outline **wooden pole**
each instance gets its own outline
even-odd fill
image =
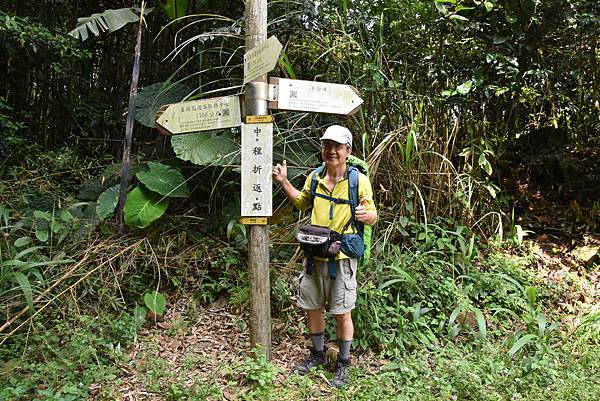
[[[250,286],[250,338],[252,347],[259,346],[268,358],[271,359],[271,320],[270,297],[269,258],[269,242],[268,227],[264,225],[249,225],[249,249],[248,270]],[[245,10],[246,17],[245,46],[246,52],[267,40],[267,0],[247,0]],[[246,85],[245,108],[246,115],[268,115],[266,92],[267,88],[267,76],[263,75]]]
[[[129,100],[125,135],[123,141],[123,146],[122,163],[119,198],[116,215],[120,233],[124,231],[124,223],[123,210],[126,199],[129,175],[129,170],[130,152],[132,144],[132,139],[135,111],[135,100],[137,93],[137,89],[140,69],[141,41],[144,24],[145,1],[143,1],[141,6],[140,17],[135,49]]]

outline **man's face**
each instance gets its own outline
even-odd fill
[[[322,157],[328,167],[336,167],[345,163],[347,158],[351,153],[351,148],[344,144],[339,143],[331,140],[322,140]]]

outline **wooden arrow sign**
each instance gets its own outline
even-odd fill
[[[272,109],[276,109],[350,115],[356,113],[363,101],[358,95],[358,91],[353,87],[348,85],[311,81],[295,80],[279,78],[270,78],[269,100],[268,107]]]
[[[198,100],[171,104],[162,106],[160,111],[157,113],[156,124],[161,133],[168,135],[235,127],[241,125],[240,101],[238,96],[222,97]]]

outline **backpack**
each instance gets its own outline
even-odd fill
[[[323,172],[326,167],[324,163],[320,166],[312,173],[310,186],[311,204],[314,204],[314,197],[321,197],[337,203],[348,204],[350,205],[352,217],[349,223],[354,223],[360,236],[363,240],[364,246],[364,254],[359,260],[359,265],[364,265],[370,260],[370,249],[372,233],[372,227],[354,220],[355,210],[360,201],[358,192],[359,176],[359,171],[368,176],[368,167],[367,163],[355,156],[351,155],[347,158],[348,171],[349,189],[348,200],[334,198],[316,192],[318,183],[317,176]],[[342,234],[345,229],[344,227]]]

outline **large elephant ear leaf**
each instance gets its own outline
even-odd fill
[[[161,106],[182,101],[186,96],[193,92],[193,88],[183,84],[176,83],[170,84],[171,83],[160,82],[145,87],[138,92],[135,100],[136,108],[135,119],[142,124],[148,127],[155,128],[155,117]]]
[[[229,130],[218,133],[197,133],[178,135],[171,137],[171,143],[174,151],[178,158],[191,162],[197,165],[224,165],[239,162],[239,145],[235,142],[233,133]]]
[[[78,18],[76,28],[69,32],[69,35],[81,40],[84,41],[89,38],[90,31],[94,37],[105,31],[113,32],[118,30],[129,23],[139,22],[140,17],[130,8],[122,8],[120,9],[108,9],[101,13],[92,14],[92,15],[88,17]],[[146,9],[144,14],[148,14],[152,9]]]
[[[182,174],[172,167],[156,162],[149,162],[148,164],[150,171],[137,172],[136,176],[147,188],[163,196],[178,197],[184,198],[190,195],[188,189],[185,179]]]
[[[125,222],[128,226],[132,226],[140,228],[145,228],[163,215],[167,208],[169,203],[169,198],[156,193],[142,187],[138,186],[128,194],[124,208],[124,212]]]

